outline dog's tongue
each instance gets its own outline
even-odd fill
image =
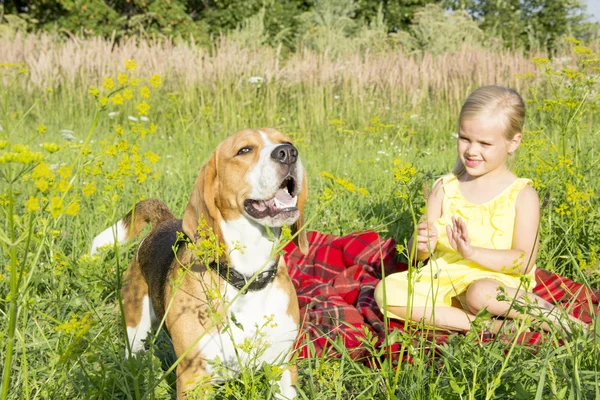
[[[264,200],[258,201],[256,200],[252,201],[252,207],[259,212],[262,212],[268,209],[268,214],[272,216],[276,215],[280,210],[291,208],[295,207],[297,202],[297,198],[290,195],[287,191],[283,189],[279,189],[276,193],[275,197],[269,200]]]
[[[293,207],[296,205],[294,199],[287,191],[283,189],[279,189],[276,194],[275,198],[281,206],[286,207]]]
[[[267,207],[268,206],[265,201],[254,201],[252,205],[253,205],[253,207],[259,211],[264,211]]]

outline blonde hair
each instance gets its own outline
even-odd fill
[[[505,127],[504,135],[507,140],[512,140],[516,134],[521,132],[525,121],[525,105],[520,95],[513,89],[500,86],[484,86],[477,89],[469,95],[461,109],[458,122],[458,130],[460,131],[463,121],[483,116],[495,117],[499,117]],[[462,176],[466,171],[464,166],[459,157],[452,172],[458,177]]]

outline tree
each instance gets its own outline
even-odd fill
[[[406,31],[412,23],[416,11],[428,4],[437,3],[442,3],[438,0],[357,0],[356,20],[362,19],[366,22],[370,22],[377,18],[378,10],[381,7],[388,28],[388,32]]]
[[[474,19],[480,23],[480,27],[487,33],[488,37],[498,37],[502,39],[505,46],[513,48],[543,48],[550,50],[555,48],[557,39],[580,29],[585,18],[585,5],[579,0],[446,0],[445,4],[455,10],[461,9],[467,11]]]

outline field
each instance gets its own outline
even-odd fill
[[[58,40],[48,35],[0,37],[0,243],[0,332],[3,399],[130,398],[168,398],[172,393],[174,355],[165,334],[157,334],[143,358],[123,359],[125,338],[118,297],[122,274],[137,243],[93,257],[88,256],[92,237],[123,216],[140,198],[159,197],[178,215],[182,215],[198,170],[218,142],[240,128],[274,127],[293,137],[309,175],[308,229],[340,235],[369,228],[404,245],[425,205],[424,191],[441,175],[452,169],[455,161],[456,120],[462,101],[474,88],[488,83],[515,87],[527,101],[528,113],[524,142],[511,162],[516,174],[532,179],[542,201],[541,244],[537,265],[594,287],[600,287],[599,175],[600,130],[599,54],[573,38],[555,58],[468,47],[451,54],[349,54],[337,58],[307,51],[283,55],[276,49],[264,47],[247,48],[225,38],[207,50],[189,43],[128,41],[118,44],[98,39]],[[370,368],[345,354],[339,359],[315,358],[300,360],[300,398],[313,399],[600,399],[600,337],[574,329],[569,335],[556,332],[535,349],[513,341],[479,344],[476,332],[454,337],[434,352],[417,334],[400,335],[410,361]],[[239,379],[215,388],[215,399],[262,399],[270,397],[272,370],[257,375],[246,370]],[[518,330],[534,328],[520,323]]]

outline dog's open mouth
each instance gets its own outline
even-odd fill
[[[260,219],[267,217],[273,217],[283,213],[287,213],[297,211],[297,198],[298,187],[295,179],[291,177],[287,177],[283,182],[273,198],[266,200],[258,200],[248,199],[244,201],[244,207],[246,212],[253,218]]]

